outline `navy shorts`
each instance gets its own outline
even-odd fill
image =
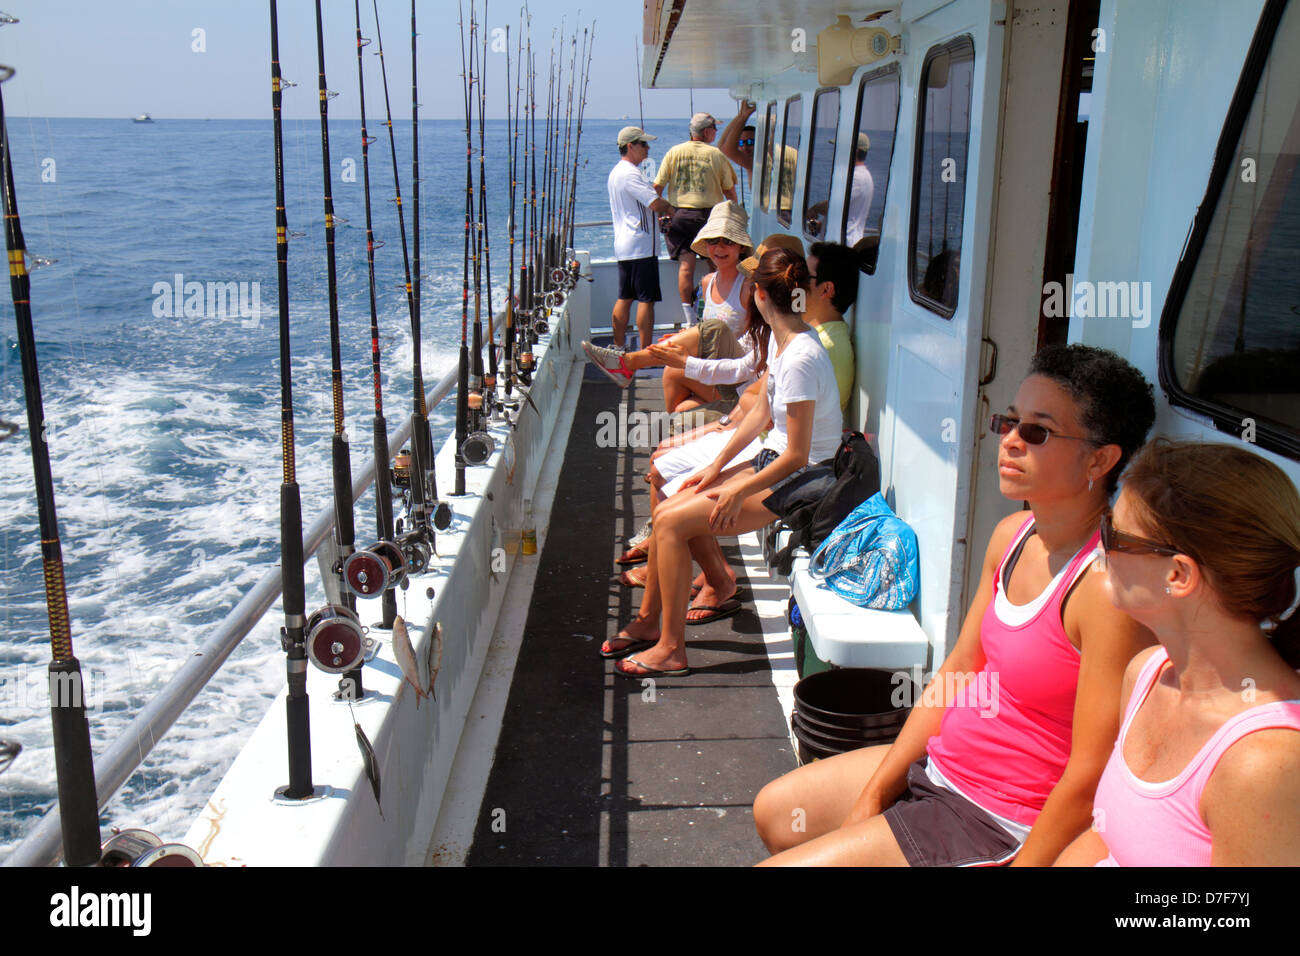
[[[926,771],[926,757],[909,767],[906,791],[883,815],[910,866],[995,866],[1007,863],[1018,853],[1021,844],[985,811],[959,794],[931,781]]]
[[[662,297],[660,288],[658,258],[653,256],[634,260],[619,260],[618,266],[619,278],[619,288],[618,299],[652,303],[661,301]]]
[[[689,251],[698,234],[707,222],[710,214],[710,209],[679,208],[673,215],[665,238],[670,258],[677,261],[682,251]]]
[[[776,484],[762,503],[765,508],[777,516],[783,516],[796,507],[804,503],[817,501],[825,497],[835,483],[836,479],[832,465],[815,464],[801,469]]]

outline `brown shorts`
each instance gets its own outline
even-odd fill
[[[699,357],[703,359],[731,359],[743,357],[748,350],[737,339],[730,327],[721,319],[704,319],[699,325]],[[718,416],[735,405],[746,383],[715,385],[719,398],[710,407],[716,406],[721,409]]]
[[[986,812],[956,792],[933,784],[926,772],[926,757],[909,767],[907,780],[908,790],[883,814],[910,866],[995,866],[1007,863],[1016,856],[1022,844]]]
[[[666,246],[671,260],[678,260],[682,251],[689,251],[698,234],[708,220],[711,209],[678,208],[671,218],[671,222],[665,235]]]

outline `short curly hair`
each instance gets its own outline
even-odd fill
[[[1120,476],[1133,454],[1144,444],[1155,419],[1153,390],[1140,371],[1122,357],[1111,351],[1075,343],[1047,346],[1034,355],[1029,372],[1049,378],[1065,389],[1078,404],[1080,421],[1091,437],[1102,444],[1117,444],[1121,450],[1121,457],[1105,477],[1108,493],[1114,494]]]

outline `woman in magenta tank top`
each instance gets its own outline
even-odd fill
[[[1276,465],[1244,449],[1222,444],[1157,442],[1139,452],[1128,472],[1113,514],[1102,528],[1109,591],[1114,604],[1154,631],[1159,645],[1134,657],[1124,678],[1122,728],[1097,790],[1094,825],[1063,853],[1058,863],[1139,866],[1300,866],[1300,675],[1300,613],[1286,614],[1296,606],[1296,568],[1300,561],[1300,495]]]
[[[1004,496],[1029,506],[998,523],[985,554],[979,587],[952,650],[915,705],[896,742],[813,762],[767,785],[755,800],[754,813],[759,834],[778,865],[988,865],[1008,862],[1048,864],[1090,824],[1094,790],[1116,736],[1119,692],[1124,666],[1152,637],[1106,598],[1103,575],[1085,573],[1094,558],[1099,523],[1127,459],[1142,445],[1155,416],[1150,386],[1136,369],[1114,353],[1080,345],[1050,347],[1038,353],[1006,414],[992,419],[999,446],[999,486]]]

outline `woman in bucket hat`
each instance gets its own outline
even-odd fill
[[[661,341],[686,354],[708,361],[739,359],[751,351],[747,334],[749,286],[739,272],[740,261],[754,246],[746,230],[748,217],[742,207],[729,200],[715,205],[691,248],[710,257],[717,269],[702,283],[705,308],[701,324]],[[676,412],[707,408],[705,416],[719,417],[736,404],[741,393],[754,375],[727,381],[714,378],[708,385],[689,379],[677,368],[665,370],[663,384],[666,410]],[[620,387],[627,388],[636,370],[666,364],[648,348],[626,353],[585,342],[581,344],[589,359]]]

